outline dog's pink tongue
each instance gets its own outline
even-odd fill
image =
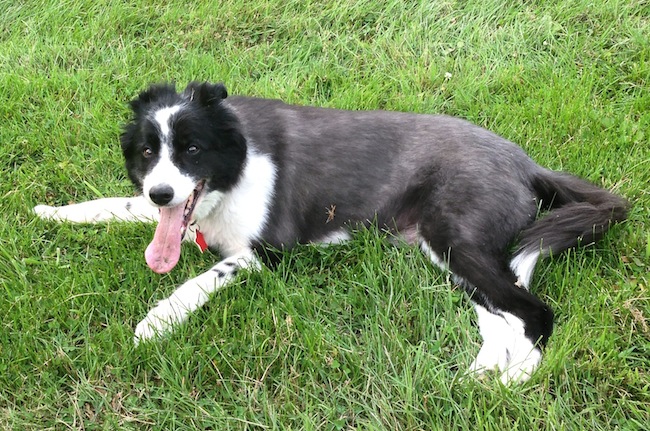
[[[145,252],[145,258],[148,265],[155,273],[166,273],[172,270],[177,263],[180,257],[181,245],[181,230],[185,205],[181,204],[172,208],[160,207],[160,219],[158,224],[152,241],[147,248]]]

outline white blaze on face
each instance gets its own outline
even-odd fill
[[[163,138],[169,138],[171,129],[171,118],[181,109],[182,105],[174,105],[174,106],[162,108],[155,112],[153,116],[154,121],[156,122]]]
[[[182,105],[174,105],[176,106],[162,108],[155,112],[151,118],[152,122],[157,125],[160,132],[160,146],[158,160],[156,164],[144,178],[143,185],[143,193],[146,199],[153,205],[155,205],[149,197],[149,193],[152,188],[163,185],[167,185],[171,187],[175,193],[172,201],[166,206],[171,207],[176,206],[186,201],[196,186],[196,182],[188,175],[180,171],[174,164],[172,160],[172,153],[173,149],[172,142],[173,135],[171,127],[173,116],[182,109]]]

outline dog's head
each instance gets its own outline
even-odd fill
[[[206,216],[222,194],[235,186],[242,172],[246,157],[246,143],[236,116],[223,102],[228,93],[222,84],[190,83],[182,93],[177,93],[173,85],[153,85],[130,103],[133,113],[133,119],[125,128],[121,138],[122,149],[129,178],[151,204],[160,208],[160,221],[153,241],[147,250],[147,262],[154,271],[167,272],[175,265],[180,253],[180,241],[188,224],[193,218]]]

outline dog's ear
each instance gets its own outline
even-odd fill
[[[221,102],[221,100],[226,98],[228,94],[226,88],[222,83],[212,84],[206,82],[202,83],[194,82],[190,82],[184,92],[191,101],[195,101],[204,106],[213,106]]]
[[[141,112],[145,106],[167,97],[174,97],[176,94],[176,89],[174,84],[171,83],[167,84],[156,84],[152,85],[146,90],[140,93],[138,97],[130,102],[130,106],[135,113]]]

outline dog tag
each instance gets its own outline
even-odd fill
[[[208,247],[208,246],[201,231],[197,230],[197,234],[196,236],[195,243],[199,248],[201,252],[204,252]]]
[[[208,246],[205,240],[203,233],[199,230],[199,226],[195,223],[194,223],[187,227],[186,234],[185,234],[187,238],[197,245],[200,251],[203,252],[208,248]]]

